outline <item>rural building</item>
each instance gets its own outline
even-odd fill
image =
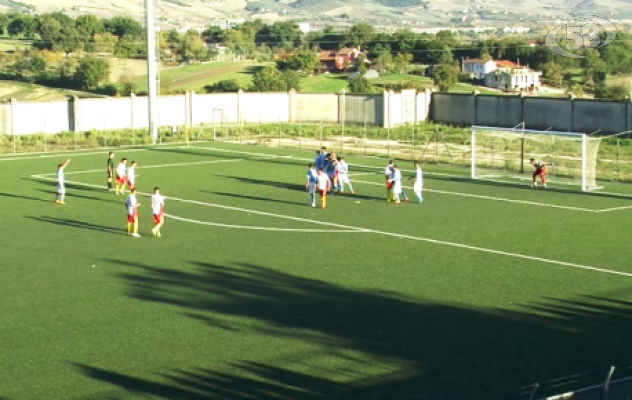
[[[528,67],[522,66],[510,62],[508,63],[497,64],[498,68],[494,71],[485,75],[484,80],[484,85],[491,88],[499,89],[504,91],[525,92],[537,92],[541,86],[540,78],[542,72],[529,69]]]
[[[319,58],[321,70],[333,72],[338,71],[343,71],[346,67],[344,66],[353,67],[359,59],[362,54],[364,54],[359,48],[344,48],[338,51],[327,50],[319,52]],[[365,63],[370,63],[369,59],[365,59]]]
[[[463,72],[470,75],[474,76],[479,79],[483,79],[485,75],[497,69],[496,63],[494,60],[472,59],[466,59],[463,63]]]

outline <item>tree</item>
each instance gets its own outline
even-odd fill
[[[182,40],[180,52],[185,60],[189,61],[194,60],[203,60],[207,59],[207,51],[206,46],[203,40],[199,37],[199,33],[195,30],[189,30],[184,36]]]
[[[372,41],[375,35],[375,30],[373,26],[369,24],[365,23],[361,23],[353,26],[346,32],[345,40],[347,45],[356,47],[363,48]]]
[[[243,89],[239,82],[233,78],[229,80],[223,80],[211,85],[205,85],[204,89],[206,93],[234,92],[238,92],[239,90]]]
[[[413,57],[412,54],[406,54],[398,53],[393,60],[394,67],[397,71],[401,73],[401,72],[409,63],[413,61]]]
[[[256,35],[255,40],[259,43],[265,43],[289,49],[294,48],[299,44],[303,34],[298,25],[293,22],[276,22],[271,26],[263,27]]]
[[[300,84],[301,76],[295,71],[291,70],[287,70],[282,73],[282,79],[285,84],[285,90],[288,91],[292,89],[296,90],[296,91],[300,90]]]
[[[458,83],[458,77],[459,71],[458,67],[450,64],[441,63],[434,66],[432,70],[432,78],[435,84],[435,85],[439,87],[440,91],[447,91]]]
[[[595,96],[596,98],[613,100],[618,101],[625,101],[629,99],[630,95],[630,91],[629,87],[620,85],[611,87],[605,86],[600,86],[595,89]]]
[[[94,89],[98,88],[100,84],[108,80],[110,71],[110,66],[108,62],[102,59],[90,56],[81,60],[75,74],[75,79],[83,89]]]
[[[381,55],[376,59],[373,62],[374,67],[380,71],[380,72],[389,71],[393,69],[393,59],[391,54],[387,53]]]
[[[317,54],[311,51],[302,51],[295,54],[284,60],[277,61],[277,68],[283,70],[287,69],[294,70],[299,70],[307,72],[310,72],[318,68],[320,62]]]
[[[8,16],[5,14],[0,14],[0,34],[4,34],[7,33],[7,29],[10,21]]]
[[[142,26],[136,21],[129,17],[117,16],[107,20],[106,19],[104,26],[107,31],[121,38],[127,35],[134,38],[142,37],[143,30]]]
[[[136,93],[138,85],[135,77],[133,73],[128,73],[123,75],[119,78],[120,88],[120,93],[124,96],[129,96],[134,93]]]
[[[34,17],[23,15],[25,16],[19,16],[9,23],[8,28],[8,32],[11,36],[15,37],[19,37],[21,34],[24,38],[31,39],[35,38],[39,24],[37,19],[33,18]]]
[[[349,88],[350,92],[357,93],[371,93],[375,91],[375,87],[369,83],[369,81],[365,77],[357,76],[359,77],[352,78],[349,83]]]
[[[118,37],[108,32],[99,34],[95,34],[93,38],[97,52],[112,53],[119,39]]]
[[[80,34],[84,36],[86,42],[96,34],[100,34],[104,32],[104,26],[103,21],[94,15],[87,14],[76,17],[76,27]]]
[[[211,26],[204,30],[201,34],[202,38],[203,38],[208,41],[214,43],[218,43],[221,41],[223,30],[220,28],[216,26]]]
[[[54,46],[60,42],[62,33],[62,25],[57,19],[53,18],[49,13],[40,17],[38,31],[41,41],[38,45],[39,48],[53,49]]]
[[[284,79],[282,74],[279,70],[274,67],[266,67],[260,71],[255,74],[253,78],[253,86],[254,91],[266,92],[277,91],[287,91],[287,83]]]
[[[553,86],[560,87],[562,84],[564,69],[560,65],[552,61],[545,64],[541,67],[543,71],[544,77],[549,85]]]
[[[76,28],[72,26],[68,26],[63,28],[60,42],[58,47],[68,55],[81,49],[85,41],[85,38],[81,36],[79,32]]]

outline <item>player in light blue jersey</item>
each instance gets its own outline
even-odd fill
[[[415,161],[414,165],[415,169],[415,177],[410,179],[413,181],[413,189],[415,194],[418,198],[418,204],[421,204],[423,201],[422,193],[423,185],[423,172],[420,167],[420,163]]]
[[[68,159],[65,163],[58,165],[57,174],[57,193],[55,201],[56,204],[65,205],[65,178],[64,171],[70,162]]]
[[[354,194],[354,191],[348,175],[349,171],[349,167],[344,158],[345,157],[341,157],[340,162],[338,167],[339,169],[338,173],[339,175],[338,180],[340,187],[340,193],[344,193],[345,188],[345,184],[349,186],[350,192],[352,194]]]
[[[316,186],[318,179],[318,171],[314,168],[312,164],[309,164],[306,179],[307,179],[306,186],[308,190],[310,195],[311,203],[312,207],[316,207],[315,199],[316,191]]]

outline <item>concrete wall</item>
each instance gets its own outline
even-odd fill
[[[264,123],[276,123],[281,122],[285,123],[289,122],[290,108],[290,102],[288,93],[240,93],[239,98],[239,107],[241,115],[241,121],[252,122],[260,121]]]
[[[291,121],[296,122],[300,121],[305,122],[312,122],[339,123],[339,94],[302,94],[296,93],[291,96],[291,111],[292,109]]]
[[[496,125],[510,127],[514,127],[523,121],[522,116],[522,98],[518,97],[490,96],[491,95],[479,95],[475,97],[476,103],[476,112],[475,117],[476,125],[488,125],[492,126]]]
[[[214,118],[216,122],[226,119],[230,124],[237,124],[239,120],[238,107],[238,93],[223,93],[221,94],[204,94],[200,95],[194,94],[191,95],[191,119],[193,126],[212,123]]]
[[[627,103],[611,101],[597,101],[575,100],[573,103],[573,125],[572,130],[582,132],[592,132],[597,125],[602,131],[609,132],[622,132],[630,129],[628,123],[628,109],[632,103]]]
[[[494,96],[467,94],[433,93],[430,108],[431,112],[430,119],[439,122],[461,125],[480,125],[512,128],[523,121],[527,129],[584,132],[588,133],[600,130],[604,133],[617,133],[632,130],[632,103],[596,100],[574,100],[562,98],[526,97],[510,96]],[[420,106],[419,99],[416,106]]]
[[[431,103],[431,115],[433,120],[443,122],[461,125],[471,125],[476,124],[475,113],[475,99],[473,95],[465,94],[433,93]]]
[[[13,113],[14,123],[13,127],[15,135],[23,135],[37,132],[42,133],[56,133],[70,130],[70,120],[69,116],[70,112],[70,105],[68,101],[63,102],[31,103],[18,103],[13,105]],[[7,133],[11,134],[11,106],[7,106],[9,107],[7,115],[9,118],[8,129]]]
[[[533,97],[524,97],[523,120],[527,129],[543,130],[550,129],[556,131],[572,131],[571,102],[567,99],[543,98]]]
[[[384,97],[381,95],[366,95],[346,94],[344,97],[344,113],[345,123],[354,124],[362,124],[366,123],[371,124],[382,125],[384,118]]]

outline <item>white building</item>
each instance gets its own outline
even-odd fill
[[[463,63],[463,73],[470,74],[480,79],[484,78],[485,75],[496,70],[497,68],[496,62],[494,60],[472,59],[466,59]]]
[[[536,92],[540,89],[541,85],[540,79],[542,72],[529,69],[528,67],[522,66],[505,61],[501,64],[497,65],[497,69],[484,77],[485,86],[498,89],[505,91],[520,92]]]
[[[308,22],[299,22],[298,24],[299,28],[304,34],[308,34],[310,31],[310,23]]]

